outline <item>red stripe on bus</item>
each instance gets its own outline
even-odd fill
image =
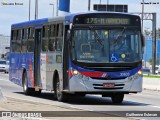
[[[89,77],[101,77],[103,74],[103,72],[80,72],[81,74]]]
[[[32,64],[32,60],[29,60],[29,70],[30,78],[32,82],[32,87],[34,87],[34,82],[33,71]]]
[[[69,77],[71,78],[73,75],[71,71],[69,69]],[[68,72],[68,71],[67,70],[67,72]]]

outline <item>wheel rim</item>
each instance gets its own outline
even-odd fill
[[[26,77],[25,76],[24,85],[24,91],[28,90],[27,89]]]
[[[57,91],[57,98],[59,99],[60,98],[62,93],[61,94],[60,87],[60,83],[61,82],[57,81],[57,87],[56,85]]]

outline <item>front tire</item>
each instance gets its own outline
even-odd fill
[[[112,98],[112,102],[116,104],[118,104],[122,103],[124,96],[124,94],[122,93],[116,93],[114,94],[113,94],[111,98]]]
[[[58,101],[63,102],[67,100],[67,94],[61,91],[60,86],[60,81],[58,77],[57,76],[56,80],[55,84],[56,83],[54,86],[55,97]]]

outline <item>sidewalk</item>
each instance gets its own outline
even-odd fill
[[[54,111],[63,112],[65,114],[66,111],[71,112],[73,111],[82,112],[82,110],[78,110],[73,108],[65,108],[59,107],[52,105],[43,104],[34,102],[30,102],[17,99],[9,98],[7,98],[7,102],[0,103],[0,111],[10,111],[8,112],[15,111],[19,111],[23,112],[28,111],[33,111],[37,112],[44,111],[48,112],[50,111]],[[85,120],[85,119],[90,120],[111,120],[109,119],[116,120],[127,120],[130,118],[118,117],[114,117],[113,115],[109,115],[105,114],[105,117],[101,117],[102,115],[103,114],[99,113],[88,111],[88,112],[85,113],[87,114],[91,114],[91,115],[93,114],[97,116],[98,117],[75,117],[74,116],[74,120],[80,120],[84,119]],[[73,117],[63,117],[59,116],[57,117],[53,117],[37,118],[30,118],[27,120],[68,120],[73,119]],[[0,120],[2,120],[5,118],[0,118]],[[17,120],[20,118],[16,119]],[[20,119],[22,119],[21,117]]]
[[[6,97],[4,97],[2,92],[0,87],[0,104],[3,103],[7,102],[7,101]]]

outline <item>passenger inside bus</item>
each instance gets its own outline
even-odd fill
[[[129,61],[133,61],[134,59],[133,51],[130,47],[129,49],[129,46],[126,41],[126,38],[122,37],[124,36],[119,35],[116,40],[112,39],[114,40],[110,40],[110,51],[111,53],[115,53],[119,55],[119,61],[125,61],[123,60]]]
[[[116,50],[116,52],[121,51],[125,51],[125,52],[129,49],[127,45],[125,43],[123,36],[118,36],[116,40],[112,39],[114,40],[110,40],[110,48],[111,52],[115,52]]]

